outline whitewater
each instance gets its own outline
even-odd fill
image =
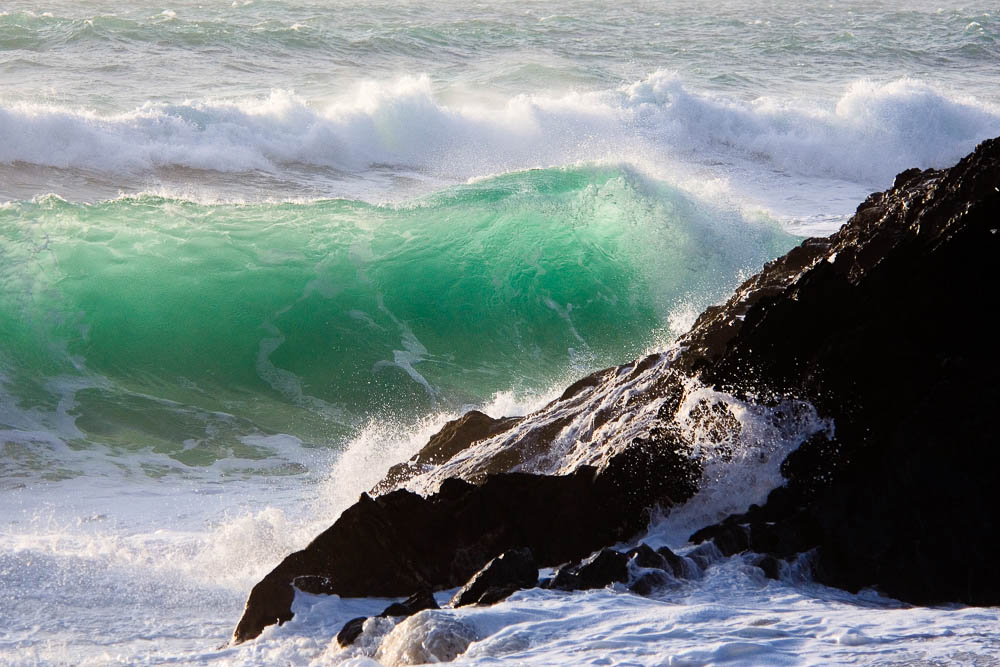
[[[904,168],[946,167],[1000,130],[1000,7],[990,3],[712,3],[470,2],[353,3],[311,0],[6,2],[0,11],[0,664],[410,664],[438,629],[460,628],[473,642],[457,662],[471,664],[999,664],[998,608],[911,607],[868,590],[855,595],[811,583],[805,565],[791,565],[776,582],[740,557],[718,558],[703,576],[644,598],[616,588],[585,592],[523,591],[492,607],[427,612],[373,633],[382,644],[341,650],[333,638],[346,619],[378,613],[388,601],[298,594],[294,620],[238,647],[227,645],[250,588],[288,553],[303,546],[449,420],[474,407],[496,417],[538,410],[586,373],[669,348],[700,312],[805,237],[829,234]],[[803,434],[834,428],[802,405],[793,424],[720,394],[752,438],[717,456],[692,422],[689,435],[709,462],[700,493],[687,505],[653,522],[644,540],[687,554],[690,531],[760,501],[781,481],[778,465]],[[580,439],[567,431],[566,449],[585,461]]]

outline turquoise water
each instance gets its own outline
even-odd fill
[[[703,306],[723,296],[738,274],[791,247],[794,239],[771,220],[745,221],[624,169],[572,168],[520,172],[452,188],[405,205],[378,205],[342,200],[278,204],[209,205],[148,196],[85,205],[50,196],[1,208],[0,335],[7,412],[0,429],[26,428],[27,412],[72,399],[73,441],[164,452],[183,465],[204,465],[226,456],[261,458],[267,455],[240,438],[285,432],[315,446],[337,446],[371,415],[416,418],[428,412],[480,403],[501,390],[543,390],[571,371],[581,373],[634,356],[671,336],[667,319],[672,309]]]

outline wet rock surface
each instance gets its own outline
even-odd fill
[[[446,423],[438,433],[431,437],[426,445],[408,461],[392,466],[384,478],[371,492],[376,495],[391,491],[427,466],[440,464],[445,462],[477,442],[508,430],[522,419],[517,417],[510,417],[495,419],[479,411],[473,410],[459,418]]]
[[[429,590],[423,590],[414,594],[402,602],[391,604],[380,613],[378,617],[408,617],[424,610],[440,608],[432,594]],[[341,629],[336,638],[341,647],[349,646],[360,636],[364,629],[364,624],[368,617],[357,617],[348,621]]]
[[[673,418],[690,377],[748,401],[775,406],[790,397],[809,401],[836,429],[806,438],[781,467],[787,483],[771,492],[766,503],[694,533],[692,541],[705,543],[683,559],[660,552],[669,567],[640,565],[656,561],[646,550],[627,555],[607,550],[598,552],[600,579],[620,580],[622,560],[634,588],[653,590],[661,578],[656,572],[682,577],[686,567],[705,567],[721,555],[752,551],[771,557],[757,561],[768,576],[780,572],[780,560],[815,549],[815,574],[820,581],[852,591],[871,585],[908,602],[1000,604],[1000,571],[995,568],[1000,453],[992,424],[1000,396],[1000,375],[993,323],[999,300],[995,264],[1000,247],[1000,140],[989,140],[950,170],[904,171],[888,191],[870,196],[841,230],[826,239],[808,239],[743,284],[726,303],[708,308],[669,355],[656,355],[583,378],[535,416],[498,421],[476,412],[446,426],[413,461],[380,486],[381,497],[364,496],[304,550],[291,555],[254,588],[234,637],[238,642],[256,636],[268,624],[289,620],[294,589],[352,596],[392,596],[459,586],[492,559],[513,548],[529,546],[540,568],[570,562],[562,584],[580,576],[584,556],[635,535],[646,525],[649,508],[685,502],[697,489],[701,467]],[[417,466],[433,465],[473,446],[484,450],[481,458],[453,469],[473,482],[449,477],[428,497],[393,488]],[[561,457],[600,463],[578,466],[568,475],[534,475],[516,471],[530,462]],[[700,417],[706,430],[724,437],[734,426],[724,409],[706,404]],[[626,428],[626,416],[655,409],[658,423],[636,434]],[[577,449],[568,449],[561,434],[573,423]]]
[[[678,556],[665,546],[655,550],[643,542],[636,547],[623,552],[608,548],[601,549],[582,561],[567,563],[558,568],[553,577],[540,583],[542,588],[567,591],[595,589],[620,584],[627,585],[629,590],[640,595],[648,595],[667,586],[675,585],[693,575],[700,576],[702,570],[710,564],[712,559],[703,558],[699,560]]]
[[[548,587],[559,590],[569,591],[574,590],[582,590],[605,587],[613,583],[625,583],[629,581],[628,560],[625,555],[612,549],[606,548],[580,563],[565,565],[558,570]]]
[[[339,632],[336,637],[338,644],[342,647],[350,646],[362,634],[364,623],[368,617],[361,616],[351,619],[346,623]]]
[[[627,551],[625,554],[626,559],[631,565],[642,568],[655,568],[673,571],[673,567],[669,565],[666,557],[662,554],[654,550],[645,543],[641,543],[640,545]]]
[[[628,539],[648,523],[647,508],[658,505],[667,507],[691,497],[699,469],[688,462],[686,442],[675,440],[670,447],[613,460],[605,472],[584,465],[569,476],[547,476],[516,473],[490,475],[479,486],[455,478],[447,481],[436,494],[426,497],[401,489],[373,499],[366,494],[304,550],[292,554],[255,586],[233,637],[239,642],[256,636],[268,625],[290,620],[294,589],[345,596],[399,596],[421,589],[440,590],[462,585],[491,560],[508,550],[528,545],[539,567],[551,566],[585,556],[604,545]],[[660,478],[641,492],[623,483],[629,469],[638,462],[647,467],[641,474]]]
[[[1000,453],[991,423],[1000,398],[1000,365],[995,344],[995,312],[999,303],[995,259],[1000,248],[1000,141],[991,139],[952,169],[902,172],[891,190],[868,197],[848,224],[828,240],[812,242],[804,253],[814,258],[794,262],[807,267],[782,292],[763,296],[747,311],[738,334],[722,344],[705,340],[700,349],[703,378],[727,389],[793,394],[807,398],[837,425],[835,439],[815,437],[786,459],[782,471],[789,482],[771,493],[766,504],[694,534],[692,540],[712,539],[727,554],[747,549],[782,557],[816,548],[815,575],[822,582],[852,591],[871,586],[910,603],[1000,604],[1000,573],[992,564],[998,541],[998,492],[995,479]]]
[[[517,590],[536,587],[538,580],[538,567],[530,548],[519,548],[507,551],[492,560],[471,578],[452,598],[451,605],[457,607],[473,604],[492,604],[506,598]]]
[[[407,617],[426,609],[438,609],[439,607],[431,591],[426,589],[413,594],[402,603],[394,603],[385,608],[379,615],[382,617]]]
[[[672,584],[675,581],[662,570],[652,570],[643,573],[629,586],[629,590],[639,595],[647,596]]]

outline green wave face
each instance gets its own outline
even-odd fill
[[[266,458],[268,433],[291,433],[307,444],[334,445],[370,418],[411,418],[430,410],[480,402],[499,390],[544,388],[568,375],[627,360],[663,336],[667,313],[683,301],[699,307],[726,295],[741,269],[752,269],[791,246],[793,239],[776,228],[716,211],[671,188],[617,168],[531,170],[455,188],[404,206],[379,206],[339,200],[300,204],[210,205],[152,197],[76,205],[54,197],[0,206],[0,429],[56,430],[74,447],[110,446],[112,451],[151,449],[186,465],[206,465],[226,457]]]

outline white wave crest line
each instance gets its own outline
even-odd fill
[[[707,159],[762,161],[786,173],[839,178],[854,182],[881,183],[903,168],[939,166],[957,158],[982,139],[1000,133],[1000,110],[969,97],[960,97],[908,77],[884,83],[861,81],[850,84],[838,100],[811,102],[764,97],[748,102],[693,91],[672,73],[660,71],[622,89],[560,96],[518,95],[490,108],[473,104],[444,105],[436,98],[428,77],[407,77],[391,83],[367,82],[336,103],[320,110],[288,91],[274,90],[267,98],[238,101],[187,101],[177,104],[147,104],[128,113],[101,115],[91,111],[21,103],[0,107],[0,164],[26,163],[58,168],[80,168],[112,173],[147,174],[166,169],[182,168],[241,173],[257,171],[275,173],[306,166],[356,174],[382,164],[410,168],[460,182],[479,176],[538,166],[618,157],[686,155]]]

